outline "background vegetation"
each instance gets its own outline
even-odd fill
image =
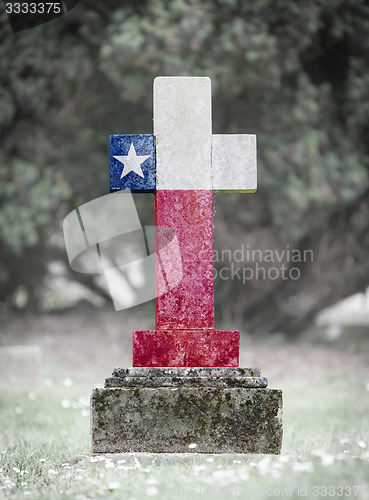
[[[280,331],[293,334],[301,330],[321,308],[366,287],[369,281],[369,196],[369,8],[365,0],[307,0],[301,3],[287,0],[139,0],[94,2],[85,0],[65,16],[50,23],[12,35],[5,13],[0,14],[0,300],[2,310],[17,307],[17,294],[23,292],[25,309],[39,310],[41,293],[52,262],[62,262],[69,273],[61,237],[61,222],[70,209],[108,192],[108,134],[113,133],[152,133],[152,79],[158,75],[209,75],[212,80],[214,133],[256,133],[258,137],[259,188],[256,195],[216,195],[215,248],[238,249],[241,244],[260,249],[313,249],[314,263],[289,263],[301,270],[301,280],[249,280],[245,286],[240,280],[216,281],[216,308],[219,324],[243,327],[247,332]],[[96,290],[96,284],[91,277],[73,276]]]

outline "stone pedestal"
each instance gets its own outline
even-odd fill
[[[183,453],[191,452],[204,453],[265,453],[276,454],[280,453],[282,442],[282,390],[267,389],[267,380],[260,376],[260,369],[230,367],[224,368],[204,367],[200,368],[142,367],[115,369],[111,378],[107,378],[103,389],[94,389],[91,398],[91,423],[92,453],[140,452]]]

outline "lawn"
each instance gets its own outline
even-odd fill
[[[160,464],[138,458],[113,460],[108,457],[89,457],[77,463],[70,462],[73,456],[89,453],[89,421],[88,400],[91,387],[85,384],[79,385],[68,379],[34,391],[2,389],[0,393],[0,498],[63,499],[137,499],[153,497],[163,499],[186,498],[214,499],[287,497],[291,498],[338,497],[364,499],[369,498],[369,391],[368,380],[335,376],[311,383],[304,380],[286,381],[280,385],[284,392],[284,443],[281,457],[256,457],[245,463],[237,457],[229,457],[228,463],[216,456],[193,455],[193,462],[185,464]]]

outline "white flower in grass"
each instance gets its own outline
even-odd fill
[[[61,406],[64,408],[69,408],[71,406],[71,402],[68,400],[66,399],[61,402]]]
[[[121,486],[121,484],[119,482],[115,481],[108,483],[108,487],[109,491],[113,491],[120,488]]]
[[[337,453],[339,454],[335,455],[335,459],[338,460],[346,460],[347,458],[347,454],[346,456],[345,452],[341,453]]]
[[[31,493],[31,492],[27,490],[26,490],[22,492],[24,493],[23,494],[27,496],[32,494]]]
[[[150,487],[146,489],[146,495],[149,496],[156,496],[158,494],[159,490],[154,486],[150,486]]]
[[[41,463],[43,463],[47,460],[44,458],[43,458],[39,459],[40,464]]]
[[[121,459],[117,461],[117,464],[121,464],[126,463],[126,460],[125,459]]]
[[[260,473],[263,474],[267,473],[269,470],[271,463],[272,458],[269,456],[264,456],[257,464],[257,468],[258,468]]]
[[[188,448],[190,449],[194,449],[198,446],[197,445],[196,443],[192,443],[188,445]]]
[[[367,445],[364,441],[360,440],[357,443],[360,448],[364,449],[368,446]]]
[[[15,467],[13,467],[13,471],[14,471],[19,474],[21,472],[19,468]]]
[[[316,449],[311,452],[311,455],[317,456],[321,456],[325,454],[326,453],[325,450],[321,449]]]
[[[100,461],[99,458],[95,457],[91,457],[93,458],[90,458],[90,462],[93,463],[99,462]]]
[[[247,468],[246,467],[242,467],[244,468],[239,469],[238,474],[240,480],[243,481],[247,481],[249,478],[249,472]]]
[[[350,443],[349,442],[349,438],[341,438],[339,441],[339,443],[343,445],[344,444]]]
[[[224,474],[222,470],[214,470],[211,475],[216,478],[223,478],[224,476]]]
[[[49,469],[48,472],[49,477],[54,477],[59,473],[54,469]]]
[[[88,417],[90,415],[90,411],[86,409],[82,409],[84,410],[81,410],[81,416],[86,417]]]
[[[37,398],[37,394],[34,392],[29,392],[28,394],[28,398],[31,400],[36,400]]]
[[[281,470],[283,467],[284,466],[283,463],[276,461],[272,464],[273,469]]]
[[[88,407],[90,406],[90,402],[88,397],[85,397],[83,396],[78,398],[78,401],[81,407]]]
[[[154,477],[150,477],[146,480],[147,484],[154,485],[158,483],[158,480]]]
[[[68,377],[63,380],[63,385],[66,387],[71,387],[73,385],[73,381],[72,379]]]
[[[22,409],[22,408],[18,406],[19,407],[16,407],[14,411],[15,411],[16,414],[21,414],[23,410]]]
[[[197,472],[200,471],[207,470],[207,465],[203,464],[198,464],[193,465],[193,470]]]
[[[210,463],[214,462],[214,458],[212,457],[208,457],[206,460],[206,462]]]
[[[114,468],[114,463],[110,461],[106,461],[105,466],[105,468]]]
[[[53,383],[52,379],[48,378],[44,379],[44,382],[45,386],[50,387],[54,386],[53,385]]]
[[[228,476],[228,470],[216,470],[212,472],[212,474],[213,478],[222,479]]]
[[[275,469],[271,469],[270,473],[273,478],[276,479],[280,478],[281,476],[281,472],[279,470]]]
[[[5,487],[9,488],[13,488],[11,487],[15,486],[15,483],[10,480],[10,478],[6,477],[5,476],[4,483]]]
[[[302,462],[297,462],[292,465],[292,469],[297,472],[313,472],[314,470],[313,464],[311,462],[307,462],[301,463]]]
[[[119,465],[117,466],[118,470],[133,470],[133,467],[130,467],[126,465]]]
[[[332,455],[329,454],[325,454],[321,456],[321,464],[324,466],[328,466],[332,465],[335,461],[335,457]]]

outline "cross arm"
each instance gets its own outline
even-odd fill
[[[212,134],[212,160],[213,190],[223,192],[255,192],[257,188],[257,171],[256,148],[256,135],[250,134]]]
[[[211,83],[208,77],[157,77],[154,82],[154,134],[110,135],[110,191],[129,189],[134,192],[154,192],[158,190],[208,190],[230,192],[255,192],[257,187],[256,136],[251,134],[212,134],[211,125]]]

